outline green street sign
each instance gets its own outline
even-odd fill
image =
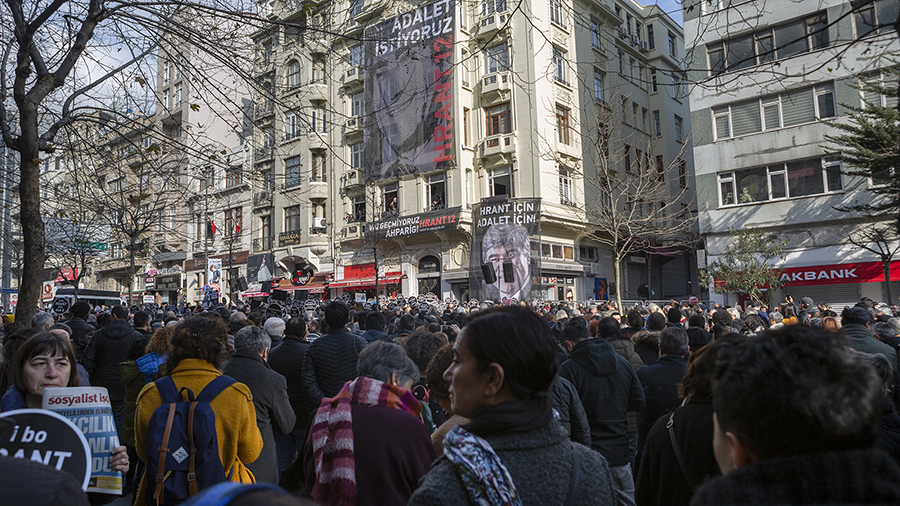
[[[109,247],[108,243],[104,242],[91,242],[75,241],[76,246],[82,248],[94,250],[106,251]]]

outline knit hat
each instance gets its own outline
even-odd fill
[[[803,297],[801,300],[802,303],[809,307],[813,307],[814,305],[814,300],[809,297]]]

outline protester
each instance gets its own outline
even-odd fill
[[[467,423],[468,419],[453,412],[450,400],[449,381],[444,378],[444,373],[453,361],[453,345],[447,344],[440,349],[432,358],[426,369],[425,377],[430,389],[430,397],[437,400],[441,407],[450,417],[435,430],[430,436],[437,456],[443,455],[444,439],[447,433],[456,426]]]
[[[256,416],[249,387],[240,383],[234,383],[212,400],[210,405],[215,415],[215,426],[219,449],[219,456],[227,477],[236,482],[253,483],[255,478],[245,465],[252,462],[259,456],[263,443],[256,421]],[[221,353],[227,338],[227,329],[218,318],[193,317],[185,320],[175,327],[175,333],[172,338],[172,350],[167,359],[167,375],[171,377],[179,392],[183,388],[189,389],[198,396],[205,386],[220,375]],[[151,416],[162,403],[161,396],[155,383],[148,383],[138,396],[135,420],[135,435],[136,447],[139,458],[146,462],[148,458],[148,451],[159,451],[155,448],[147,449],[146,438]],[[145,504],[148,484],[155,481],[144,475],[136,499],[136,504]]]
[[[557,372],[555,359],[556,347],[549,328],[534,312],[521,307],[505,306],[480,312],[463,328],[453,346],[455,360],[443,375],[450,383],[451,408],[454,413],[470,419],[469,423],[453,428],[445,438],[444,453],[410,499],[409,506],[432,505],[507,504],[514,503],[550,506],[567,504],[608,506],[613,504],[612,482],[605,459],[598,453],[569,440],[553,416],[547,393]]]
[[[282,375],[286,381],[289,402],[295,414],[295,424],[291,431],[286,434],[274,433],[278,458],[279,474],[292,464],[301,450],[309,429],[309,421],[303,414],[303,407],[307,403],[305,391],[302,386],[302,364],[310,343],[306,342],[307,332],[307,326],[304,319],[298,316],[286,322],[284,341],[281,346],[269,352],[268,363],[272,370]]]

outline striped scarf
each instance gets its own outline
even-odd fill
[[[356,506],[356,484],[351,409],[352,404],[372,406],[383,406],[402,410],[418,417],[423,405],[409,392],[401,387],[366,377],[359,377],[344,386],[334,398],[324,398],[315,416],[311,430],[316,474],[316,482],[312,491],[312,499],[323,503],[340,506]]]

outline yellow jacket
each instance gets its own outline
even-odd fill
[[[249,388],[242,383],[235,383],[217,396],[210,404],[213,411],[216,415],[216,427],[220,456],[226,475],[230,474],[233,482],[250,483],[255,482],[254,476],[243,464],[255,461],[261,452],[263,441],[256,422],[256,414]],[[143,460],[147,462],[146,433],[152,414],[162,403],[161,397],[154,383],[148,383],[141,391],[137,398],[135,418],[135,438],[137,454]],[[222,373],[206,360],[186,359],[180,362],[171,375],[177,388],[188,387],[197,396],[206,385]],[[146,504],[146,475],[141,478],[136,504]]]

